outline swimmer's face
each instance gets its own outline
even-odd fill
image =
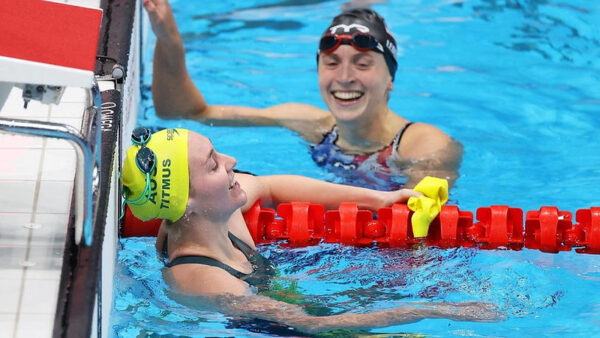
[[[322,53],[319,57],[318,67],[320,92],[327,106],[337,120],[350,121],[362,117],[367,118],[387,109],[387,101],[393,85],[392,79],[382,54],[371,51],[361,52],[348,45],[342,45],[331,53]]]
[[[245,192],[236,181],[233,169],[236,164],[236,160],[232,157],[217,152],[208,138],[196,133],[190,132],[189,139],[189,150],[190,194],[188,205],[192,211],[211,217],[229,217],[231,213],[245,204],[247,199]]]

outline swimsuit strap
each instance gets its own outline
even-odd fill
[[[246,274],[240,272],[221,262],[213,258],[205,256],[181,256],[176,258],[172,261],[166,264],[168,268],[172,267],[176,265],[187,264],[199,264],[212,266],[220,268],[225,270],[236,278],[240,279],[246,276]]]
[[[332,128],[329,132],[325,134],[320,144],[330,144],[336,147],[337,147],[336,143],[339,137],[338,132],[338,128],[337,124],[334,124]]]
[[[328,133],[332,133],[336,135],[336,137],[338,133],[338,129],[339,129],[337,125],[338,124],[334,124],[330,132]]]
[[[235,247],[236,247],[245,255],[247,259],[249,259],[257,253],[254,249],[253,249],[246,243],[237,237],[235,236],[230,232],[228,234],[229,239],[231,240]]]
[[[401,130],[396,136],[392,143],[393,147],[393,149],[397,149],[406,130],[409,126],[413,124],[413,122],[408,122],[408,123],[404,125],[404,126]]]
[[[241,279],[249,275],[236,270],[229,266],[213,258],[206,256],[194,255],[189,256],[181,256],[176,258],[172,261],[166,264],[168,268],[172,267],[176,265],[185,264],[200,264],[212,266],[221,268],[225,270],[236,278]],[[245,255],[247,259],[250,259],[251,257],[256,251],[249,246],[230,232],[228,234],[229,238],[236,247]]]

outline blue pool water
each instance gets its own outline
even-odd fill
[[[584,0],[475,1],[390,0],[371,6],[385,17],[399,44],[399,67],[389,106],[410,120],[432,123],[461,142],[465,150],[459,178],[450,195],[462,210],[475,211],[478,207],[501,204],[533,211],[547,204],[569,212],[600,205],[600,105],[600,2]],[[307,248],[292,249],[273,245],[259,248],[276,262],[284,277],[296,283],[303,294],[332,308],[334,312],[374,310],[415,301],[482,301],[496,303],[508,316],[506,321],[491,324],[428,320],[413,324],[374,330],[370,332],[440,335],[530,336],[537,335],[591,336],[600,333],[600,256],[564,252],[554,255],[531,250],[515,251],[488,251],[462,248],[449,250],[426,248],[411,251],[344,247],[330,244]],[[344,1],[233,1],[205,2],[177,0],[172,3],[184,37],[189,70],[209,103],[263,107],[291,101],[323,106],[317,86],[315,48],[322,31],[343,5]],[[153,333],[195,336],[245,336],[281,333],[274,329],[252,327],[214,312],[189,309],[169,299],[160,271],[161,265],[153,252],[153,239],[123,239],[119,258],[112,334],[127,337]],[[335,181],[339,179],[317,167],[311,160],[306,143],[285,129],[267,127],[237,128],[205,126],[191,121],[163,121],[156,118],[150,97],[152,38],[144,50],[143,90],[146,97],[139,124],[189,127],[210,137],[218,150],[238,158],[238,168],[260,174],[293,173]]]

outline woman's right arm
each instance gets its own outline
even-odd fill
[[[236,126],[251,125],[274,126],[282,126],[300,133],[308,142],[318,142],[323,134],[328,131],[333,124],[333,119],[328,112],[312,105],[293,103],[281,104],[266,108],[256,108],[240,106],[208,105],[200,90],[197,88],[187,70],[185,56],[185,48],[172,11],[167,0],[144,0],[143,4],[148,14],[152,27],[157,39],[154,54],[152,91],[154,104],[157,115],[163,118],[191,118],[207,124]]]
[[[460,303],[423,303],[364,313],[348,313],[326,316],[314,316],[306,314],[300,306],[277,301],[267,297],[256,295],[238,296],[226,295],[213,298],[214,304],[227,314],[243,316],[262,319],[280,323],[296,328],[306,333],[312,333],[328,331],[336,329],[365,329],[412,323],[425,319],[443,318],[458,321],[495,322],[502,319],[501,314],[497,312],[493,304],[472,302]]]
[[[203,111],[206,107],[206,102],[201,93],[196,87],[188,73],[185,61],[185,51],[180,33],[170,6],[167,0],[144,0],[143,5],[146,10],[157,40],[154,53],[152,90],[154,103],[157,115],[164,117],[187,117],[198,111]]]
[[[405,306],[370,312],[358,313],[345,313],[327,316],[315,316],[307,314],[302,307],[296,304],[290,304],[252,293],[247,284],[236,278],[220,268],[205,266],[198,266],[188,267],[181,265],[169,269],[164,275],[165,280],[173,287],[178,294],[177,298],[186,305],[202,307],[210,306],[227,315],[240,316],[262,319],[287,325],[298,329],[306,333],[312,333],[328,331],[336,329],[364,329],[412,323],[425,319],[443,318],[458,321],[492,322],[501,320],[502,316],[493,304],[472,302],[456,303],[415,303]]]

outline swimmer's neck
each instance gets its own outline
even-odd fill
[[[185,220],[180,221],[181,223],[175,226],[182,226],[181,234],[177,239],[170,254],[171,257],[177,257],[189,255],[202,255],[212,257],[218,260],[227,260],[232,259],[235,255],[235,248],[228,236],[229,230],[229,220],[223,221],[222,220],[216,221],[207,219],[196,214],[192,214]]]

